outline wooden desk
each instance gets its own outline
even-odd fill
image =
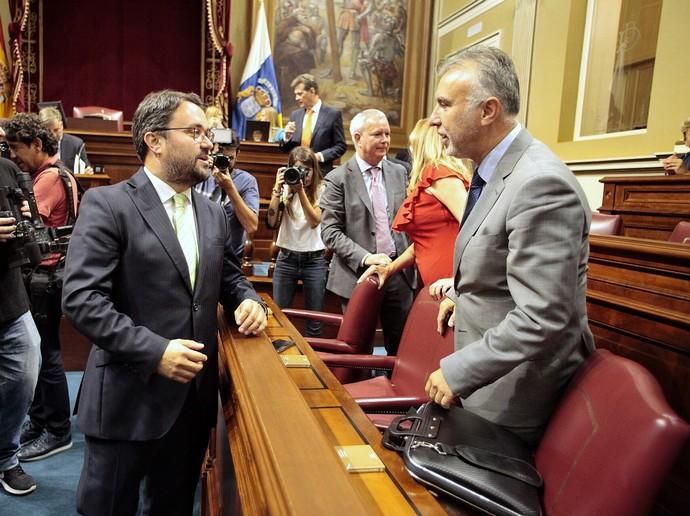
[[[265,336],[247,338],[230,328],[219,310],[221,375],[232,382],[231,389],[222,391],[224,413],[243,514],[346,514],[350,516],[358,514],[442,514],[446,513],[430,493],[408,475],[399,455],[382,447],[380,433],[270,299],[263,295],[273,312]],[[370,444],[386,465],[386,471],[370,473],[347,473],[335,452],[334,445]],[[313,365],[309,368],[285,368],[273,348],[270,339],[292,337],[298,344],[283,353],[303,353]],[[206,500],[212,515],[222,501]],[[217,485],[210,474],[209,485]]]
[[[690,176],[674,176],[651,175],[647,176],[617,176],[605,177],[600,180],[604,185],[603,203],[599,211],[603,213],[622,215],[622,235],[631,237],[667,240],[676,224],[682,220],[690,220]]]
[[[654,375],[659,382],[669,403],[685,421],[690,421],[690,246],[681,244],[617,236],[591,235],[588,278],[587,307],[589,323],[596,340],[597,347],[605,348],[642,364]],[[654,514],[690,514],[690,443],[688,443],[663,486],[653,511]]]
[[[85,189],[87,189],[110,184],[111,178],[106,174],[100,174],[96,173],[94,174],[74,174],[81,186]]]

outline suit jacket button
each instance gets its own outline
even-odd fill
[[[200,307],[199,308],[199,304],[195,303],[194,303],[192,307],[193,311],[198,311]]]

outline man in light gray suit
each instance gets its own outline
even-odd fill
[[[438,321],[440,332],[446,322],[455,329],[455,352],[441,360],[440,369],[430,375],[425,389],[432,400],[447,407],[455,396],[461,397],[464,407],[516,433],[530,444],[536,445],[553,409],[570,377],[595,347],[586,314],[586,273],[589,249],[588,236],[591,217],[586,198],[573,174],[546,146],[532,137],[515,119],[519,109],[519,84],[512,61],[504,52],[494,48],[484,47],[463,50],[442,65],[432,120],[451,155],[471,159],[477,164],[462,225],[456,242],[454,292],[440,306]]]
[[[381,111],[370,109],[357,114],[351,121],[350,130],[356,153],[347,163],[335,169],[325,177],[326,188],[319,201],[322,210],[321,231],[323,242],[334,251],[326,288],[343,298],[343,308],[349,298],[359,276],[370,264],[386,265],[410,245],[405,234],[391,232],[390,224],[406,194],[407,174],[404,168],[385,159],[390,143],[390,128],[386,116]],[[380,314],[386,351],[390,355],[396,354],[406,317],[412,302],[415,273],[408,269],[387,279]]]

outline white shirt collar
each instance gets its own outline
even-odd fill
[[[488,153],[479,166],[479,175],[487,183],[489,182],[497,165],[521,130],[523,129],[519,121],[512,130]]]
[[[144,172],[146,173],[161,201],[165,205],[177,192],[167,183],[154,174],[146,167],[144,167]],[[191,187],[182,192],[188,199],[191,203],[192,200]]]
[[[360,170],[363,173],[373,167],[378,167],[382,169],[382,163],[383,159],[376,164],[371,164],[361,158],[356,153],[355,157]]]
[[[317,117],[322,105],[322,101],[319,99],[316,104],[313,105],[311,109],[313,112]],[[305,112],[306,114],[306,109]]]

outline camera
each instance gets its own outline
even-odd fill
[[[10,159],[10,151],[9,144],[5,141],[0,141],[0,157],[8,159]]]
[[[284,170],[283,177],[286,184],[291,185],[295,185],[303,181],[307,175],[307,171],[302,167],[296,166],[288,167]]]
[[[37,208],[30,175],[25,173],[17,174],[19,187],[0,186],[0,217],[13,217],[16,221],[15,239],[8,243],[10,249],[8,263],[8,267],[16,267],[28,265],[37,266],[43,259],[45,255],[52,253],[66,253],[73,226],[64,226],[56,228],[47,228],[43,223]],[[28,202],[32,218],[28,219],[22,215],[21,208],[24,201]]]
[[[221,171],[225,171],[229,168],[230,162],[228,157],[221,153],[211,156],[213,161],[213,166],[217,168]]]

